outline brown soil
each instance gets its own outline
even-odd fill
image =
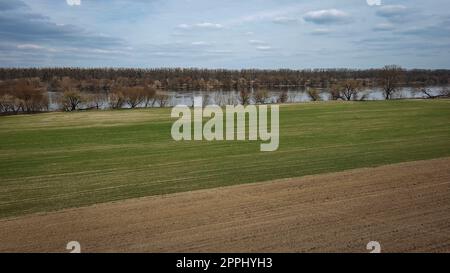
[[[450,158],[398,164],[374,168],[359,169],[337,173],[212,189],[161,196],[136,199],[60,211],[51,213],[30,215],[13,219],[0,220],[0,252],[68,252],[65,245],[70,241],[80,241],[82,252],[368,252],[365,247],[369,241],[379,241],[383,252],[450,252]]]

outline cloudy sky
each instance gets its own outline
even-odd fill
[[[450,1],[445,0],[255,0],[49,0],[0,0],[0,67],[22,66],[27,67],[33,66],[130,67],[280,68],[327,68],[336,67],[359,68],[379,67],[386,64],[398,64],[408,68],[450,68]]]

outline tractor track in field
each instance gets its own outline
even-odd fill
[[[432,160],[403,163],[371,168],[364,168],[341,172],[188,192],[119,201],[46,213],[35,214],[0,220],[0,252],[68,252],[65,247],[69,241],[80,241],[82,252],[368,252],[365,247],[369,241],[379,241],[383,252],[450,252],[450,157]]]

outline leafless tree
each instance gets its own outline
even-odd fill
[[[312,101],[319,101],[320,99],[320,91],[318,89],[314,88],[308,88],[307,90],[307,94],[308,94]]]
[[[238,100],[237,95],[233,92],[226,92],[223,97],[226,105],[236,105],[238,104]]]
[[[156,95],[156,100],[161,108],[166,106],[169,100],[169,96],[167,94],[159,93],[157,94]]]
[[[259,87],[271,88],[285,86],[327,87],[333,83],[349,79],[360,79],[369,84],[380,79],[381,69],[352,70],[348,69],[306,69],[300,70],[280,69],[276,70],[256,69],[231,70],[219,69],[186,69],[174,68],[152,69],[121,69],[105,68],[101,69],[65,68],[0,68],[0,81],[24,78],[39,78],[43,82],[48,83],[52,91],[60,91],[59,79],[69,77],[77,82],[78,89],[82,92],[94,92],[101,91],[109,93],[113,85],[120,84],[127,87],[154,85],[158,89],[175,91],[180,90],[197,90],[201,89],[218,91],[223,90],[238,90],[242,88]],[[433,85],[444,85],[450,82],[450,70],[446,69],[432,70],[415,69],[404,71],[404,83],[409,84],[421,82]]]
[[[205,107],[211,104],[212,104],[212,98],[209,94],[205,93],[203,94],[202,95],[202,105],[203,103],[202,107]]]
[[[282,91],[284,92],[281,92],[277,100],[278,103],[286,103],[288,99],[288,95],[286,91]]]
[[[98,110],[102,108],[105,103],[107,99],[107,97],[105,94],[101,93],[95,93],[93,94],[88,95],[90,96],[86,96],[86,99],[90,105],[91,108],[94,108]]]
[[[400,86],[400,82],[401,82],[404,71],[400,66],[394,65],[388,65],[383,68],[380,72],[379,83],[380,86],[383,90],[385,97],[386,101],[387,100],[391,99],[393,94],[399,90]]]
[[[249,84],[246,78],[240,77],[242,78],[239,78],[236,85],[237,85],[237,90],[244,90],[248,89],[249,85]]]
[[[78,110],[80,106],[84,101],[84,97],[79,91],[75,90],[68,90],[63,93],[61,100],[61,105],[63,110],[66,111],[74,111]]]
[[[360,81],[356,80],[346,80],[333,86],[330,93],[331,93],[332,99],[336,100],[339,99],[350,101],[351,100],[357,100],[360,92],[362,88],[362,85]]]
[[[0,96],[0,104],[1,112],[6,113],[12,113],[17,114],[20,110],[22,106],[23,103],[24,102],[19,99],[13,96],[8,94],[3,94],[5,95]]]
[[[331,100],[337,100],[342,99],[340,91],[340,86],[337,84],[336,84],[332,86],[330,90]]]
[[[211,96],[211,100],[213,100],[216,105],[222,106],[226,104],[225,101],[225,100],[223,92],[213,92]]]
[[[265,89],[259,89],[261,90],[257,90],[254,95],[254,99],[256,104],[266,104],[269,98],[269,94],[267,90]]]
[[[152,86],[148,86],[144,87],[143,93],[145,105],[145,107],[147,107],[151,105],[153,107],[155,103],[156,99],[156,89]]]
[[[239,100],[240,104],[244,105],[248,105],[250,102],[251,97],[251,93],[246,89],[242,89],[239,93]]]
[[[417,91],[424,95],[426,98],[431,99],[443,98],[448,97],[450,96],[450,92],[448,88],[446,87],[441,87],[441,89],[437,92],[433,93],[433,91],[427,85],[423,84],[416,87],[416,91]]]
[[[111,92],[108,97],[110,109],[118,109],[122,108],[125,103],[125,97],[121,91],[120,91],[114,90],[116,91]]]
[[[17,98],[16,103],[20,102],[20,105],[17,107],[24,112],[30,113],[35,112],[43,111],[48,109],[49,100],[47,95],[44,91],[45,88],[41,88],[39,80],[33,79],[28,80],[24,79],[21,79],[16,81],[12,87],[12,91],[10,94],[16,98]]]
[[[125,98],[125,102],[131,107],[129,108],[135,108],[139,105],[145,101],[146,96],[144,92],[144,88],[138,87],[126,87],[128,88],[123,88],[122,92]]]
[[[440,96],[443,98],[450,98],[450,89],[447,87],[442,87],[440,92]]]

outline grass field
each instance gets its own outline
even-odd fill
[[[275,152],[260,152],[259,142],[176,142],[171,139],[170,130],[173,121],[170,117],[170,109],[156,109],[47,114],[0,117],[0,218],[137,197],[293,177],[401,162],[450,156],[450,100],[387,101],[342,103],[332,102],[285,105],[280,107],[280,149]]]

